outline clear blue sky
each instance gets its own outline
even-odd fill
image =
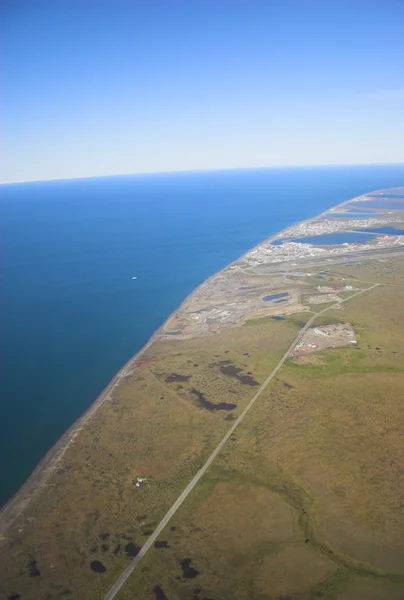
[[[404,1],[398,0],[116,0],[3,0],[1,6],[2,34],[1,163],[0,182],[124,173],[215,168],[404,161]]]

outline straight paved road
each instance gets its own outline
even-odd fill
[[[132,574],[143,557],[152,546],[160,534],[198,482],[206,472],[220,452],[230,437],[243,420],[256,401],[282,366],[307,329],[311,326],[314,320],[321,315],[335,306],[334,305],[318,312],[313,315],[301,330],[281,359],[273,370],[219,443],[201,468],[168,511],[153,533],[147,540],[137,555],[119,577],[113,585],[103,600],[113,600],[131,574]],[[339,304],[345,302],[355,297],[380,285],[376,283],[368,288],[364,289],[337,303]]]

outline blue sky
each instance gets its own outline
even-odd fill
[[[0,182],[127,173],[241,167],[388,162],[404,162],[404,3],[400,0],[148,0],[3,0],[1,7],[2,104],[1,117],[2,144]]]

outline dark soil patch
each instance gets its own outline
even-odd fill
[[[132,541],[125,546],[125,551],[128,557],[132,558],[136,557],[139,552],[141,548],[133,543]]]
[[[41,575],[40,571],[37,565],[37,561],[35,560],[33,560],[28,563],[29,573],[30,577],[36,577]]]
[[[107,544],[102,544],[102,546],[101,547],[103,552],[107,552],[109,549],[109,545]]]
[[[144,531],[143,534],[145,536],[150,536],[153,532],[153,530],[146,530],[148,531]]]
[[[114,550],[113,552],[114,554],[118,554],[119,553],[121,549],[121,545],[119,543]]]
[[[240,374],[242,371],[242,369],[234,366],[233,364],[228,366],[221,366],[220,371],[225,375],[238,379],[241,383],[245,385],[256,386],[260,385],[259,382],[254,379],[251,375],[245,374]]]
[[[104,541],[108,539],[110,535],[109,533],[103,533],[101,534],[100,535],[100,539]]]
[[[227,365],[232,364],[232,361],[230,360],[224,360],[220,361],[220,364],[223,365]]]
[[[184,375],[175,373],[171,373],[173,374],[167,376],[164,381],[166,383],[181,382],[185,382],[189,380],[191,376],[189,375]]]
[[[183,572],[183,577],[188,579],[195,578],[200,573],[193,567],[192,566],[192,559],[188,558],[187,559],[183,559],[180,564]]]
[[[68,596],[73,594],[73,592],[68,588],[66,588],[60,592],[59,596]]]
[[[155,542],[154,543],[154,547],[157,548],[168,548],[169,546],[167,541],[157,541]]]
[[[168,599],[161,587],[158,585],[156,585],[153,589],[155,597],[156,600],[168,600]]]
[[[198,402],[200,406],[206,409],[211,411],[224,410],[234,410],[238,405],[231,403],[222,402],[215,404],[206,399],[205,395],[199,391],[194,388],[191,391],[191,393],[197,396]]]
[[[18,600],[22,597],[21,596],[20,594],[10,594],[12,595],[8,596],[8,600]]]
[[[93,571],[97,573],[102,573],[106,572],[106,567],[99,561],[94,561],[92,562],[91,562],[90,566]]]

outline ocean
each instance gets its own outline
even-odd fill
[[[0,505],[14,494],[46,452],[95,399],[119,368],[144,345],[150,336],[191,291],[205,279],[264,239],[294,223],[313,216],[349,198],[377,189],[404,185],[404,165],[265,169],[162,174],[111,177],[4,185],[0,186],[2,307],[1,314],[1,364],[2,379],[0,407]]]

